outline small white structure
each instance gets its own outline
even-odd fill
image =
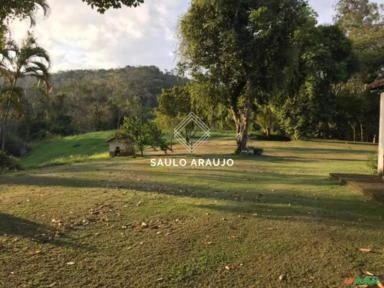
[[[384,92],[381,93],[380,106],[380,118],[379,139],[379,144],[378,163],[378,174],[382,176],[384,176]],[[384,79],[380,79],[375,81],[369,85],[368,84],[368,89],[373,90],[379,90],[384,91]]]
[[[119,139],[119,138],[114,137],[112,138],[111,138],[106,141],[109,145],[109,153],[111,157],[126,156],[134,156],[135,154],[134,144],[132,140],[128,138],[123,139]]]

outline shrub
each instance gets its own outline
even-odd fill
[[[3,152],[0,152],[0,170],[2,173],[5,172],[10,171],[21,170],[23,169],[21,165],[19,163],[17,159],[11,156],[10,156]]]

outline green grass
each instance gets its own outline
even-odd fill
[[[350,173],[371,173],[366,161],[377,148],[367,145],[312,142],[255,142],[250,145],[263,148],[265,153],[262,157],[235,156],[235,168],[182,168],[150,167],[150,157],[166,157],[151,151],[152,155],[144,158],[129,159],[122,158],[48,167],[0,176],[0,287],[272,287],[343,287],[344,278],[357,276],[366,271],[379,275],[384,274],[384,244],[383,205],[331,180],[328,176],[329,172]],[[227,157],[235,150],[233,140],[215,139],[201,146],[199,157]],[[175,147],[175,154],[167,157],[179,157],[185,151],[180,147]],[[372,253],[361,253],[358,248],[371,248]]]
[[[101,160],[109,158],[108,149],[108,145],[105,141],[114,134],[111,130],[104,132],[97,132],[65,137],[56,137],[42,141],[35,144],[30,154],[21,161],[22,165],[26,168],[32,168],[56,165],[60,165],[79,162],[84,162],[92,160]]]

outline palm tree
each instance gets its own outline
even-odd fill
[[[0,76],[2,77],[3,87],[0,91],[0,132],[1,150],[5,151],[5,140],[8,121],[13,112],[20,112],[23,94],[23,89],[18,86],[20,80],[27,77],[31,77],[37,79],[39,84],[43,83],[49,91],[50,87],[50,75],[49,73],[50,59],[45,49],[38,46],[35,39],[31,34],[28,35],[22,46],[20,48],[14,41],[8,41],[4,49],[0,50]]]

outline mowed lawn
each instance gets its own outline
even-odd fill
[[[0,177],[0,287],[259,287],[343,287],[344,278],[356,276],[368,271],[377,275],[384,275],[384,242],[383,205],[368,199],[359,193],[339,185],[327,175],[331,172],[371,173],[366,161],[375,150],[375,146],[312,142],[257,142],[251,144],[266,149],[262,157],[245,156],[235,157],[235,167],[199,168],[150,168],[150,157],[103,160],[30,170]],[[202,146],[201,157],[229,157],[234,148],[232,139],[216,139]],[[372,249],[369,253],[360,252],[360,248]]]

